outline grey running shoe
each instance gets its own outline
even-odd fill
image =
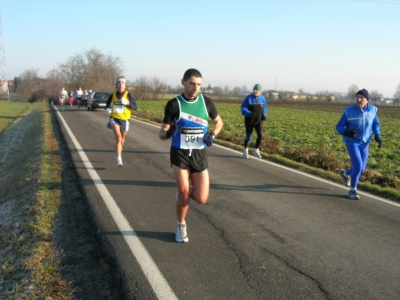
[[[253,155],[257,157],[258,158],[262,158],[261,153],[260,155],[259,149],[254,149],[253,151]]]
[[[348,197],[353,200],[359,200],[360,198],[356,190],[350,190],[348,194]]]
[[[243,154],[243,158],[248,159],[248,149],[246,149],[248,148],[244,149]]]
[[[176,233],[175,240],[180,243],[184,242],[188,242],[189,240],[187,236],[187,233],[186,224],[177,224],[176,231]]]
[[[350,187],[351,181],[351,179],[349,175],[345,175],[345,170],[341,169],[340,172],[339,172],[343,180],[344,185],[348,187]]]

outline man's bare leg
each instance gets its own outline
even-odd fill
[[[173,170],[176,183],[179,195],[176,205],[177,218],[178,222],[182,223],[185,221],[189,206],[190,197],[198,204],[202,204],[206,203],[208,198],[209,192],[209,175],[207,169],[202,172],[196,173],[192,173],[188,170],[182,169],[176,166],[173,166]],[[190,184],[190,178],[192,183],[192,187]]]

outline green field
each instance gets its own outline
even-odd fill
[[[25,102],[0,102],[0,133],[2,133],[9,125],[11,123],[19,116],[30,109],[33,105],[33,104]]]
[[[341,168],[349,166],[350,162],[346,149],[341,136],[337,134],[335,127],[337,122],[341,116],[343,110],[350,103],[318,103],[300,102],[270,101],[267,119],[264,123],[264,132],[265,138],[261,147],[262,152],[270,154],[278,154],[288,158],[330,171],[336,172]],[[379,106],[378,114],[381,125],[383,148],[379,150],[375,142],[371,143],[368,169],[389,177],[394,176],[400,179],[400,146],[398,129],[400,125],[400,107]],[[220,138],[242,145],[245,129],[243,119],[240,113],[241,101],[216,101],[216,106],[224,122],[224,126]],[[163,111],[166,101],[138,101],[139,115],[153,116],[159,121],[163,116]]]

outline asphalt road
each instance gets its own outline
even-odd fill
[[[257,159],[242,159],[241,153],[215,145],[208,150],[211,191],[207,204],[199,206],[192,201],[187,218],[189,243],[179,244],[174,241],[175,225],[175,197],[176,191],[169,160],[170,141],[161,141],[158,137],[158,127],[132,119],[123,154],[124,168],[116,168],[113,132],[106,128],[108,117],[104,110],[88,111],[66,106],[59,119],[91,208],[95,214],[104,238],[118,262],[132,298],[147,299],[400,299],[400,205],[365,193],[360,192],[361,200],[356,201],[346,198],[347,188],[341,185]],[[115,203],[110,206],[104,202]]]

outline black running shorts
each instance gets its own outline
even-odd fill
[[[207,169],[208,165],[208,161],[207,156],[206,149],[191,149],[193,150],[175,148],[171,146],[170,153],[171,166],[174,165],[182,169],[190,170],[191,173],[198,173],[203,171]]]

